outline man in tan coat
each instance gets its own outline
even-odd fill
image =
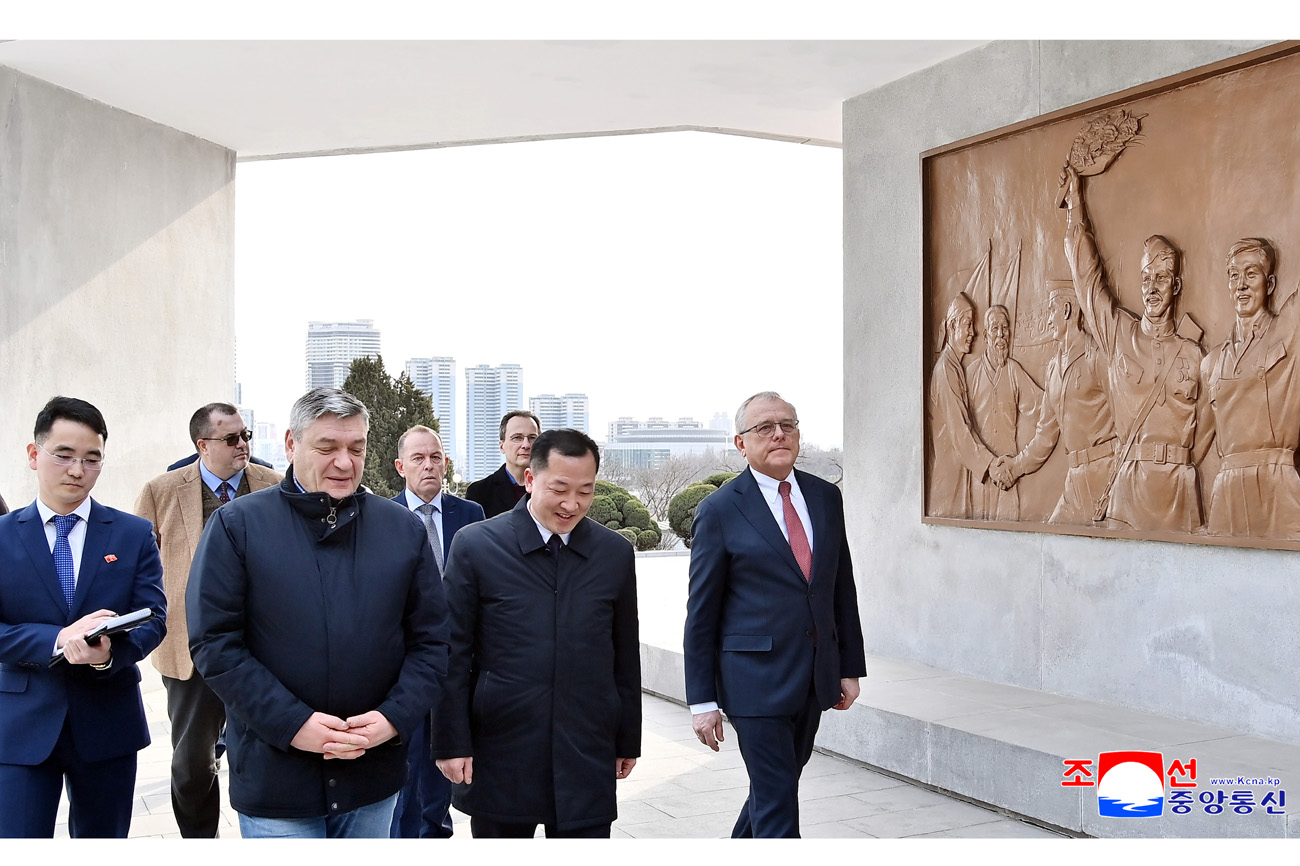
[[[208,519],[220,506],[236,497],[277,485],[282,477],[272,470],[248,462],[250,433],[234,405],[213,402],[198,409],[190,419],[189,432],[201,459],[148,481],[140,495],[134,512],[152,522],[163,561],[164,585],[170,614],[167,637],[151,656],[166,688],[173,750],[171,770],[171,799],[178,826],[183,837],[214,838],[217,834],[220,804],[215,749],[225,722],[225,708],[194,668],[188,648],[185,600],[191,562]]]

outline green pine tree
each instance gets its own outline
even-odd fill
[[[404,481],[397,473],[393,462],[397,455],[397,441],[406,430],[415,425],[423,425],[439,431],[439,424],[434,415],[431,399],[416,388],[405,371],[395,379],[388,375],[380,356],[356,359],[352,362],[343,389],[365,404],[370,413],[370,423],[363,483],[376,495],[391,497],[404,488]]]

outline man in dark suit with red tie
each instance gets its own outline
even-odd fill
[[[485,519],[480,504],[456,497],[442,490],[447,468],[447,461],[440,435],[426,426],[414,426],[398,439],[395,467],[406,483],[404,490],[393,498],[419,516],[425,528],[441,575],[454,535],[464,526]],[[432,713],[428,713],[411,744],[408,756],[408,777],[395,806],[390,833],[392,838],[451,838],[454,825],[450,816],[451,784],[438,769],[432,756],[430,739]]]
[[[66,786],[69,799],[68,831],[71,837],[126,837],[130,826],[138,752],[151,742],[140,695],[138,662],[162,641],[166,610],[159,553],[148,521],[96,503],[89,497],[104,465],[107,429],[101,412],[84,400],[56,396],[37,415],[33,442],[27,446],[28,465],[37,472],[38,498],[31,505],[0,518],[0,837],[53,837],[61,791]],[[154,618],[134,630],[88,643],[84,636],[110,618],[147,607]],[[54,650],[62,649],[64,661],[49,665]]]
[[[847,710],[859,694],[858,678],[866,675],[864,647],[840,490],[829,482],[795,469],[800,437],[796,409],[774,392],[762,392],[744,401],[737,414],[735,444],[750,467],[699,504],[694,521],[684,645],[686,689],[697,737],[716,752],[723,737],[722,710],[734,727],[750,781],[749,795],[732,832],[733,837],[799,837],[798,784],[802,768],[810,757],[822,710]]]

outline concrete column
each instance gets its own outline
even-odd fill
[[[109,431],[106,467],[93,495],[102,503],[130,510],[143,483],[192,449],[185,432],[190,413],[202,403],[234,397],[233,252],[234,216],[234,152],[0,66],[0,490],[13,509],[29,503],[36,494],[35,474],[28,468],[23,447],[31,440],[35,414],[49,397],[60,394],[85,398],[104,411]]]

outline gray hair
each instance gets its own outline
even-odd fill
[[[359,415],[365,420],[367,430],[370,422],[369,412],[365,405],[354,396],[336,388],[316,388],[306,393],[296,401],[291,410],[289,426],[295,440],[301,441],[307,428],[325,415],[332,415],[343,418]]]
[[[748,406],[753,402],[757,400],[768,400],[784,402],[791,407],[797,419],[797,412],[792,404],[776,392],[772,391],[765,391],[754,394],[742,403],[737,411],[735,418],[735,428],[737,436],[744,428],[745,417]]]

